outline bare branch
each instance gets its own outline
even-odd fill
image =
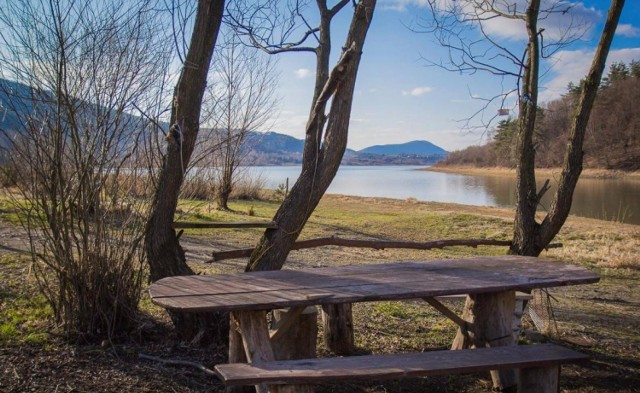
[[[261,2],[241,1],[228,2],[225,22],[246,44],[260,49],[270,54],[276,54],[286,52],[315,52],[317,48],[306,44],[312,36],[319,42],[319,37],[315,34],[319,32],[319,27],[311,27],[302,11],[306,7],[306,3],[295,0],[288,1],[286,5],[287,11],[283,14],[282,4],[276,0],[265,0]],[[306,28],[300,34],[301,24]],[[299,34],[299,38],[292,38],[295,34]]]

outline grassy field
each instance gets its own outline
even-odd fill
[[[126,387],[132,391],[202,392],[223,390],[218,382],[193,368],[169,366],[137,359],[138,352],[167,358],[193,360],[210,367],[224,359],[224,348],[193,348],[176,340],[166,314],[144,297],[139,328],[127,337],[108,345],[68,345],[56,336],[48,308],[36,291],[29,274],[29,257],[7,249],[0,253],[0,391],[118,391]],[[640,330],[639,317],[640,293],[636,290],[640,274],[640,226],[571,217],[557,238],[564,247],[543,252],[543,257],[580,264],[598,272],[603,279],[598,284],[555,289],[552,293],[557,330],[548,335],[537,332],[525,321],[527,333],[521,337],[522,342],[555,341],[590,354],[594,361],[586,367],[570,366],[563,370],[561,385],[564,392],[637,392],[640,386]],[[459,238],[486,238],[509,240],[512,228],[512,210],[392,199],[326,196],[303,231],[301,239],[336,235],[344,238],[423,241]],[[455,325],[422,302],[380,302],[354,305],[356,343],[359,353],[385,353],[447,348],[455,333]],[[432,259],[505,254],[505,247],[454,247],[431,251],[351,249],[335,247],[322,247],[292,252],[285,268],[377,263],[398,260]],[[203,273],[242,271],[247,260],[237,259],[204,264],[211,251],[253,246],[263,231],[257,229],[227,230],[200,230],[186,230],[181,239],[194,269]],[[490,390],[486,375],[461,376],[322,386],[318,392],[480,392]],[[180,205],[180,221],[269,221],[278,205],[275,201],[233,201],[230,206],[235,212],[216,212],[207,203],[186,201]],[[18,233],[10,209],[3,206],[0,219],[5,230],[2,235]],[[319,342],[320,355],[329,355]],[[462,305],[453,303],[451,307],[459,310]]]

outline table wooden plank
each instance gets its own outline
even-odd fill
[[[185,276],[165,278],[151,285],[150,292],[153,302],[166,308],[193,311],[218,311],[261,309],[382,300],[394,300],[459,294],[495,292],[510,290],[528,291],[532,289],[598,282],[599,277],[585,268],[531,257],[506,256],[449,260],[419,261],[309,269],[242,273],[206,276]]]

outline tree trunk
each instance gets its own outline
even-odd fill
[[[171,128],[167,137],[167,150],[159,180],[145,234],[145,246],[150,267],[150,279],[156,281],[165,277],[179,275],[189,275],[194,273],[186,263],[185,255],[172,224],[177,205],[179,192],[184,178],[185,171],[193,151],[199,129],[200,111],[209,67],[220,25],[225,1],[199,0],[192,37],[180,78],[175,88],[171,119]],[[221,330],[221,326],[227,318],[223,315],[211,316],[200,314],[178,314],[174,312],[171,315],[177,331],[183,338],[191,340],[196,336],[203,336],[205,326],[214,328],[213,333]]]
[[[522,80],[522,90],[520,94],[518,127],[516,145],[517,165],[516,196],[517,204],[512,245],[510,249],[510,254],[529,255],[536,255],[540,252],[536,248],[538,244],[538,223],[534,220],[538,202],[535,177],[535,152],[533,138],[536,123],[539,68],[539,42],[537,24],[540,6],[540,0],[532,0],[526,12],[526,26],[529,39],[527,50],[526,66]]]
[[[584,154],[583,149],[584,139],[591,112],[601,81],[610,48],[624,4],[625,0],[613,0],[589,72],[583,84],[572,121],[569,136],[569,143],[565,152],[563,168],[558,187],[552,202],[549,213],[542,222],[540,232],[540,242],[543,247],[552,241],[564,224],[571,208],[573,194],[582,170],[583,158]]]
[[[254,251],[247,266],[247,270],[276,270],[282,267],[292,247],[307,221],[333,179],[338,169],[346,147],[353,95],[357,72],[366,35],[371,22],[376,0],[361,0],[356,6],[342,57],[322,87],[322,91],[314,96],[314,103],[307,126],[302,170],[301,174],[275,215],[274,220],[278,225],[278,229],[267,229]],[[325,121],[324,109],[330,97],[332,100],[324,137],[320,145],[322,131]],[[318,51],[318,69],[321,62],[328,61],[328,47],[321,47]],[[321,13],[321,18],[327,18],[325,9]],[[327,28],[320,32],[328,36]]]
[[[530,256],[538,256],[553,239],[564,224],[571,208],[573,193],[582,170],[584,137],[595,98],[598,91],[610,47],[625,0],[613,0],[606,21],[590,70],[582,86],[572,121],[560,180],[549,211],[542,223],[538,223],[535,218],[537,206],[542,195],[537,195],[534,170],[535,162],[534,146],[532,137],[535,126],[535,114],[537,98],[537,85],[538,73],[537,58],[539,57],[537,40],[538,32],[533,17],[537,12],[533,6],[540,1],[533,1],[528,12],[527,26],[530,39],[528,51],[528,67],[523,78],[523,90],[531,101],[531,105],[525,100],[520,102],[520,127],[517,144],[519,156],[517,170],[517,203],[511,254]]]
[[[215,199],[217,209],[224,210],[229,210],[228,203],[229,198],[231,191],[230,187],[229,187],[225,185],[220,185],[218,190],[216,190]]]

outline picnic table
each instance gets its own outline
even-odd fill
[[[293,363],[281,364],[275,361],[270,339],[275,333],[269,332],[265,311],[282,308],[291,308],[290,321],[282,321],[280,329],[287,329],[307,306],[408,299],[423,299],[434,305],[439,303],[433,298],[450,295],[467,294],[475,301],[475,320],[472,328],[476,342],[482,341],[481,346],[498,348],[512,346],[511,322],[515,301],[515,291],[529,292],[534,289],[593,283],[600,279],[597,275],[582,267],[530,257],[510,256],[475,257],[474,258],[403,262],[229,274],[181,276],[166,278],[153,283],[149,289],[152,302],[168,309],[190,312],[228,311],[237,323],[249,365],[220,365],[215,368],[226,383],[255,384],[258,391],[268,389],[264,384],[299,383],[312,383],[363,378],[392,378],[401,376],[430,375],[439,372],[467,372],[484,368],[488,370],[523,367],[538,367],[551,362],[556,369],[560,363],[579,360],[585,357],[561,347],[537,351],[541,360],[536,362],[534,354],[522,354],[518,348],[491,353],[467,352],[464,358],[475,363],[475,369],[461,358],[445,360],[453,365],[442,370],[443,358],[437,358],[433,363],[438,370],[424,358],[396,357],[359,358],[354,364],[342,364],[335,361],[297,364],[298,369],[292,370]],[[557,353],[555,362],[548,355],[542,356],[544,351]],[[548,380],[558,379],[552,375],[545,371]],[[533,383],[539,383],[539,376],[533,376]],[[341,358],[346,362],[357,357]],[[272,384],[270,390],[278,390]],[[441,356],[463,356],[443,354]]]

